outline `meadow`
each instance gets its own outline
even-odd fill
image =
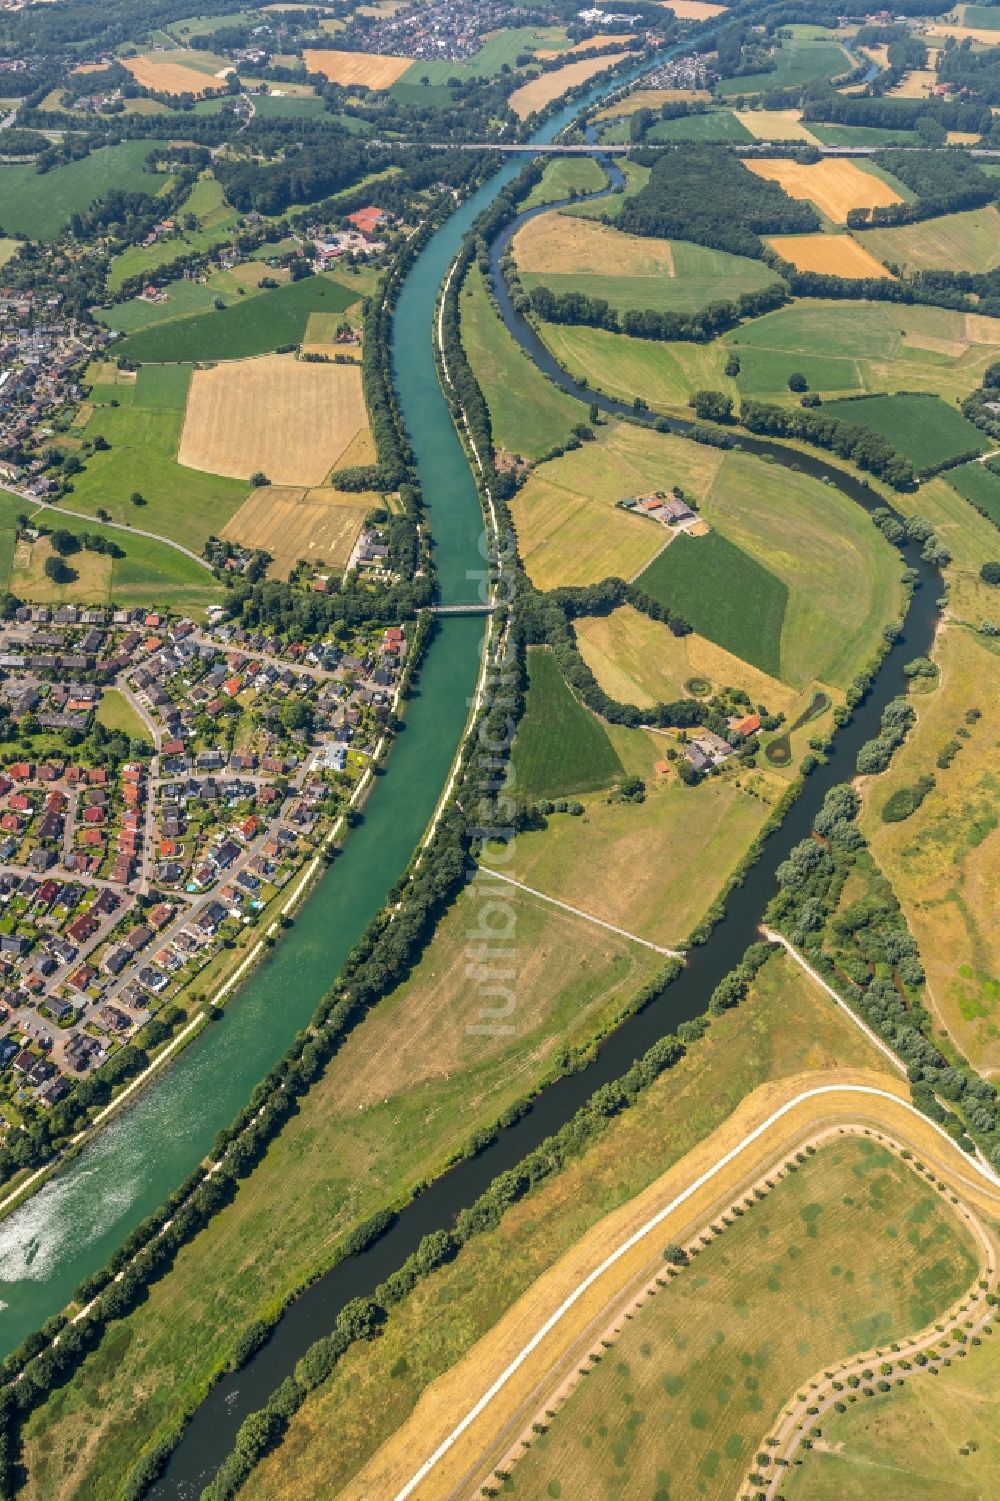
[[[970,1233],[928,1184],[884,1147],[863,1138],[845,1137],[820,1149],[775,1187],[765,1200],[722,1232],[673,1283],[632,1317],[600,1363],[575,1387],[549,1428],[516,1463],[506,1490],[519,1497],[562,1495],[611,1495],[624,1466],[636,1495],[734,1495],[776,1412],[811,1374],[842,1357],[916,1333],[949,1307],[971,1285],[979,1262]]]
[[[984,464],[974,461],[950,471],[948,475],[948,483],[983,513],[1000,529],[1000,476]]]
[[[992,1495],[1000,1468],[1000,1442],[994,1417],[1000,1397],[1000,1344],[993,1338],[970,1350],[966,1359],[952,1361],[931,1380],[920,1376],[891,1391],[847,1408],[844,1414],[831,1412],[823,1418],[823,1438],[786,1473],[782,1488],[787,1501],[868,1501],[874,1491],[886,1498],[913,1496],[972,1501]]]
[[[528,221],[516,235],[512,247],[525,289],[544,284],[556,293],[573,292],[604,299],[616,310],[645,309],[691,313],[724,296],[730,298],[774,284],[775,274],[761,262],[686,242],[624,234],[612,227],[590,219],[553,212]]]
[[[323,274],[303,278],[227,308],[176,319],[129,334],[116,348],[116,353],[142,363],[235,360],[271,352],[283,345],[298,344],[303,337],[309,314],[317,311],[341,312],[358,299],[358,292]]]
[[[53,239],[63,231],[73,213],[83,213],[96,198],[113,188],[155,196],[167,181],[166,177],[146,170],[145,159],[161,142],[143,138],[97,149],[87,156],[39,174],[32,164],[0,166],[0,221],[5,231],[42,240]]]
[[[912,225],[856,232],[857,242],[878,260],[891,262],[907,273],[935,269],[983,273],[1000,267],[1000,214],[994,204],[982,208],[928,219]]]
[[[918,138],[914,130],[875,127],[834,125],[810,121],[808,125],[809,133],[823,145],[836,146],[901,145],[916,145]]]
[[[221,185],[213,177],[198,180],[175,214],[180,223],[188,213],[195,214],[200,226],[192,231],[182,230],[178,236],[159,240],[150,247],[130,246],[113,260],[108,274],[108,288],[111,293],[116,293],[126,280],[138,276],[144,276],[184,256],[194,253],[200,253],[229,238],[237,222],[238,216],[225,201]]]
[[[852,62],[842,47],[828,32],[825,37],[793,37],[783,41],[774,58],[776,66],[771,72],[723,79],[717,86],[716,91],[721,98],[752,95],[763,91],[797,88],[820,79],[841,76],[851,70]]]
[[[413,973],[356,1027],[230,1204],[187,1246],[137,1309],[114,1327],[64,1388],[29,1423],[26,1457],[37,1495],[117,1496],[139,1449],[175,1420],[178,1404],[203,1391],[212,1371],[229,1357],[239,1333],[335,1259],[348,1233],[384,1205],[404,1203],[416,1187],[443,1170],[453,1154],[553,1071],[560,1048],[581,1046],[608,1027],[661,966],[662,957],[520,891],[505,888],[503,899],[515,923],[520,957],[511,985],[516,1029],[482,1026],[498,1005],[496,994],[468,981],[469,931],[478,925],[483,893],[470,885],[446,913]]]
[[[161,302],[149,302],[136,297],[95,311],[95,317],[102,323],[123,333],[130,333],[165,322],[198,313],[207,313],[213,309],[215,297],[220,296],[230,302],[225,293],[208,285],[181,278],[168,284],[165,290],[168,298]]]
[[[637,585],[685,619],[698,632],[772,676],[779,675],[782,628],[788,600],[788,587],[773,573],[716,530],[702,537],[678,536],[639,577]]]
[[[736,397],[738,393],[735,382],[723,374],[727,351],[721,343],[709,344],[679,342],[663,343],[581,326],[545,323],[542,328],[546,345],[572,375],[591,388],[630,402],[638,397],[655,410],[674,409],[689,415],[688,398],[697,388],[719,390]]]
[[[489,303],[480,272],[473,266],[461,291],[460,310],[463,344],[471,366],[488,401],[495,447],[535,460],[557,444],[565,443],[575,425],[586,420],[587,409],[548,381],[511,338]]]
[[[711,110],[703,113],[695,113],[673,119],[657,121],[649,127],[645,137],[646,142],[656,144],[687,141],[744,144],[754,140],[753,135],[730,110]],[[630,139],[628,122],[623,120],[611,123],[602,130],[600,138],[603,143],[613,144],[626,142]]]
[[[523,203],[523,208],[530,208],[569,197],[573,193],[592,193],[604,187],[607,179],[599,164],[591,157],[556,157],[546,162],[540,179]]]
[[[244,1492],[250,1501],[318,1501],[334,1493],[352,1501],[363,1495],[394,1495],[413,1472],[416,1447],[426,1445],[428,1418],[437,1426],[460,1411],[468,1389],[462,1374],[479,1375],[480,1344],[516,1317],[516,1304],[543,1278],[557,1277],[560,1260],[611,1215],[625,1216],[631,1202],[726,1120],[751,1091],[770,1079],[852,1065],[871,1066],[876,1055],[792,963],[780,957],[768,961],[742,1006],[713,1021],[709,1033],[577,1158],[506,1213],[499,1226],[467,1243],[456,1260],[425,1279],[392,1315],[377,1341],[352,1349],[296,1416],[282,1445],[254,1473]],[[364,1465],[398,1443],[398,1469],[372,1474]],[[423,1393],[416,1431],[408,1421]]]
[[[649,180],[651,169],[627,158],[619,158],[618,163],[625,179],[623,190],[605,198],[588,202],[582,201],[571,207],[565,208],[562,213],[576,217],[599,218],[605,215],[613,221],[618,215],[624,202],[642,189]]]
[[[511,504],[521,557],[532,582],[539,588],[598,582],[608,576],[634,577],[669,542],[671,533],[655,523],[617,507],[617,501],[676,484],[695,497],[706,493],[721,463],[720,451],[681,438],[617,423],[601,427],[597,440],[536,468]]]
[[[902,454],[910,459],[919,474],[963,456],[983,451],[992,446],[990,440],[957,411],[933,394],[866,396],[855,400],[831,402],[824,407],[830,416],[866,428],[883,436]]]
[[[549,649],[532,649],[528,655],[528,688],[525,713],[519,725],[513,751],[513,762],[519,790],[527,799],[558,798],[605,788],[623,773],[623,768],[601,723],[572,693]]]

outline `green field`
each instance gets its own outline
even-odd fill
[[[557,157],[546,162],[541,178],[524,201],[522,208],[529,208],[567,198],[575,191],[579,193],[592,193],[603,188],[607,182],[606,175],[594,158],[586,157]]]
[[[823,124],[807,120],[806,128],[822,144],[832,146],[901,145],[915,145],[918,140],[915,130]]]
[[[717,85],[716,92],[722,97],[748,96],[760,92],[786,88],[796,88],[820,79],[841,76],[850,71],[852,63],[842,46],[827,35],[823,38],[796,37],[783,41],[774,59],[777,67],[771,72],[724,79]]]
[[[240,359],[266,353],[286,344],[298,344],[302,339],[310,312],[341,312],[357,300],[358,293],[325,275],[316,275],[282,286],[226,309],[174,320],[129,335],[116,348],[116,352],[140,362],[166,362]]]
[[[733,1496],[781,1407],[813,1373],[840,1358],[914,1334],[943,1312],[970,1286],[979,1264],[972,1237],[935,1191],[887,1149],[865,1139],[849,1138],[825,1145],[698,1254],[692,1266],[633,1315],[612,1347],[566,1400],[546,1433],[515,1463],[506,1490],[529,1501],[547,1496],[614,1496],[624,1468],[634,1496]]]
[[[176,461],[191,371],[188,365],[141,368],[134,386],[97,386],[92,394],[98,401],[83,431],[87,440],[101,434],[111,447],[90,456],[82,473],[74,477],[72,495],[68,502],[74,509],[95,513],[102,506],[115,520],[171,537],[198,552],[209,534],[217,534],[247,496],[247,483],[179,466]],[[129,499],[136,490],[144,496],[148,504],[137,508]],[[117,407],[110,406],[111,399],[120,401]]]
[[[149,740],[149,732],[147,726],[123,696],[117,689],[105,689],[96,712],[96,718],[107,729],[111,731],[121,730],[131,738],[138,740]]]
[[[548,286],[554,293],[579,292],[593,298],[603,298],[618,311],[651,309],[689,314],[724,298],[730,299],[775,283],[775,274],[762,262],[682,241],[657,241],[649,243],[659,246],[668,243],[674,274],[618,275],[610,268],[605,274],[582,271],[521,273],[526,290],[539,285]],[[623,240],[623,255],[632,251],[637,238],[629,236],[625,241],[618,231],[606,229],[608,261],[614,258],[614,239]],[[582,225],[574,237],[573,226],[567,228],[567,242],[572,247],[582,231]]]
[[[214,298],[218,295],[226,295],[206,285],[181,278],[168,284],[164,290],[169,294],[167,302],[146,302],[137,297],[96,312],[95,316],[108,327],[129,333],[196,313],[206,313],[213,308]]]
[[[580,326],[545,324],[541,328],[547,345],[566,370],[592,388],[629,402],[640,396],[653,410],[676,409],[688,414],[688,399],[693,391],[704,388],[724,391],[735,398],[738,394],[735,382],[722,374],[728,352],[723,344],[662,343]]]
[[[985,5],[967,4],[962,7],[962,24],[966,27],[992,30],[1000,32],[1000,7]]]
[[[495,904],[476,884],[466,888],[443,917],[413,973],[358,1023],[235,1196],[183,1250],[128,1318],[115,1324],[66,1385],[30,1421],[25,1458],[38,1497],[75,1496],[107,1501],[119,1495],[138,1451],[175,1421],[178,1405],[198,1400],[250,1321],[265,1316],[337,1258],[347,1235],[384,1205],[405,1203],[416,1188],[444,1170],[451,1156],[554,1070],[558,1049],[584,1046],[613,1021],[663,964],[661,956],[513,888],[504,897],[518,947],[511,1023],[495,1021],[504,1011],[506,985],[478,984],[469,975],[470,936],[482,920],[484,937],[494,932]]]
[[[111,293],[116,293],[125,281],[136,276],[144,276],[186,255],[203,252],[230,238],[239,217],[225,202],[221,185],[213,178],[203,178],[197,182],[174,216],[181,223],[188,212],[194,214],[200,223],[198,229],[160,240],[150,247],[131,246],[114,259],[108,273],[108,288]]]
[[[485,38],[483,46],[469,58],[459,61],[418,59],[393,88],[420,89],[441,89],[451,77],[466,80],[479,77],[491,78],[499,74],[504,64],[515,70],[517,55],[532,54],[540,47],[559,51],[567,45],[565,35],[551,28],[515,27],[495,32]]]
[[[624,769],[605,731],[595,716],[576,699],[566,682],[553,655],[547,650],[532,650],[527,658],[529,683],[525,715],[519,725],[513,753],[518,787],[526,798],[557,798],[607,787]]]
[[[831,1412],[823,1418],[823,1443],[799,1454],[798,1463],[787,1471],[782,1488],[787,1501],[869,1501],[875,1492],[886,1501],[902,1501],[918,1497],[925,1501],[986,1501],[996,1492],[996,1478],[1000,1470],[1000,1439],[994,1417],[1000,1400],[1000,1342],[994,1337],[971,1349],[965,1359],[954,1359],[931,1378],[925,1372],[906,1379],[904,1386],[850,1406],[844,1414]]]
[[[255,95],[254,100],[255,116],[262,119],[281,118],[310,118],[324,115],[324,101],[318,97],[304,97],[265,95]],[[366,128],[366,123],[351,116],[325,116],[327,120],[335,119],[354,133],[363,133]]]
[[[155,196],[167,181],[167,177],[146,171],[145,157],[163,142],[140,138],[95,150],[88,156],[39,174],[31,164],[0,166],[0,223],[5,231],[43,240],[53,239],[64,229],[72,214],[85,211],[95,199],[113,188],[129,192],[142,192]]]
[[[607,198],[588,203],[580,203],[563,211],[579,217],[606,217],[612,220],[616,218],[626,200],[640,191],[649,180],[651,169],[626,158],[620,158],[617,163],[625,178],[624,192],[613,194]]]
[[[462,289],[460,301],[463,345],[489,406],[495,445],[533,460],[566,441],[575,425],[586,420],[587,409],[550,383],[514,342],[490,306],[479,270],[473,266]]]
[[[958,493],[971,502],[1000,529],[1000,477],[984,464],[974,461],[948,472],[947,481]]]
[[[922,473],[965,454],[984,451],[991,446],[990,440],[956,410],[934,395],[881,395],[829,403],[824,408],[829,415],[881,434]]]
[[[684,618],[700,634],[771,675],[780,676],[782,626],[788,599],[788,587],[774,574],[714,529],[709,535],[695,538],[679,535],[637,580],[638,586]]]
[[[676,142],[719,142],[745,144],[756,139],[731,112],[726,110],[713,110],[669,120],[660,120],[653,124],[646,133],[645,142],[653,144]],[[601,134],[601,141],[611,144],[627,142],[630,138],[628,121],[613,121]]]
[[[994,204],[983,208],[938,217],[899,227],[855,232],[858,242],[881,262],[892,262],[908,274],[921,270],[947,270],[983,273],[1000,267],[1000,216]]]

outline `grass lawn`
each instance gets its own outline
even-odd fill
[[[207,313],[212,310],[215,296],[225,294],[206,285],[181,278],[172,282],[164,289],[167,293],[167,302],[147,302],[137,297],[96,311],[95,317],[107,326],[128,333],[197,313]]]
[[[25,1457],[36,1495],[106,1498],[118,1494],[139,1449],[167,1424],[228,1356],[240,1331],[333,1259],[348,1232],[384,1205],[405,1202],[415,1186],[443,1169],[450,1155],[551,1071],[558,1048],[586,1044],[660,968],[660,956],[516,890],[505,891],[518,952],[510,1026],[482,1027],[501,1005],[494,986],[469,983],[469,949],[487,897],[473,884],[449,910],[410,979],[379,1004],[351,1035],[228,1207],[193,1241],[130,1318],[116,1325],[66,1386],[31,1420]]]
[[[341,312],[358,299],[356,291],[322,274],[301,279],[225,309],[173,320],[129,335],[116,347],[116,351],[140,362],[181,362],[245,358],[273,351],[282,345],[300,343],[310,312]]]
[[[994,204],[982,208],[943,216],[900,227],[856,232],[857,241],[881,261],[891,261],[907,273],[928,269],[946,269],[979,273],[1000,267],[1000,214]]]
[[[599,427],[597,440],[536,468],[515,498],[511,508],[518,536],[519,550],[533,584],[540,588],[597,582],[609,576],[632,577],[639,573],[669,540],[670,534],[657,524],[617,507],[618,500],[678,484],[696,499],[707,494],[721,462],[721,451],[678,437],[617,422]]]
[[[247,483],[180,466],[176,461],[191,370],[187,365],[142,368],[138,373],[130,403],[116,407],[96,404],[83,432],[86,438],[102,435],[111,447],[90,456],[82,473],[74,477],[71,508],[95,513],[100,506],[118,521],[171,537],[198,552],[208,535],[217,534],[247,497]],[[132,492],[140,492],[148,503],[141,507],[131,504]],[[94,392],[108,398],[120,388],[114,387]]]
[[[507,1491],[520,1497],[612,1495],[624,1465],[635,1495],[680,1495],[737,1495],[743,1475],[781,1406],[823,1364],[914,1333],[947,1309],[971,1284],[979,1262],[971,1235],[930,1186],[886,1148],[868,1140],[849,1137],[826,1145],[699,1254],[695,1263],[632,1318],[605,1358],[571,1394],[548,1430],[515,1465]]]
[[[593,157],[556,157],[547,161],[540,179],[523,203],[522,208],[529,208],[570,197],[572,192],[587,193],[598,191],[606,185],[606,175]]]
[[[195,214],[200,226],[194,231],[183,230],[177,235],[161,239],[151,247],[130,246],[113,260],[108,275],[108,289],[113,294],[130,278],[146,275],[184,256],[195,253],[203,253],[213,246],[230,238],[239,217],[225,201],[221,185],[213,178],[203,178],[196,182],[186,200],[180,206],[173,217],[181,224],[187,213]]]
[[[702,515],[756,566],[767,570],[787,588],[787,602],[781,626],[778,676],[800,690],[817,680],[829,686],[846,687],[877,647],[884,624],[898,617],[902,601],[899,556],[872,525],[865,511],[834,489],[803,474],[770,465],[747,455],[729,452],[724,459],[713,486],[702,507]],[[750,656],[751,661],[774,674],[775,668]],[[708,596],[709,615],[716,613],[717,603]],[[740,654],[737,647],[724,640],[719,642]],[[710,539],[693,540],[692,547]]]
[[[526,798],[558,798],[608,787],[624,770],[601,722],[573,695],[549,649],[534,649],[528,655],[528,689],[526,711],[518,729],[513,754],[518,786]]]
[[[717,530],[700,537],[678,536],[638,579],[639,586],[680,615],[698,632],[772,676],[779,675],[782,627],[788,600],[788,586],[767,568],[754,559]]]
[[[96,712],[96,719],[110,731],[122,731],[133,739],[149,741],[149,732],[147,726],[119,691],[112,688],[104,691]]]
[[[21,241],[8,237],[0,236],[0,266],[4,265],[11,260],[21,247]]]
[[[698,389],[717,389],[738,397],[736,383],[723,374],[728,351],[720,342],[710,344],[650,341],[598,329],[560,324],[542,324],[541,331],[545,342],[560,363],[575,376],[592,388],[629,402],[639,395],[655,410],[672,409],[690,415],[687,404],[691,393]]]
[[[770,72],[724,79],[715,87],[719,97],[727,98],[786,88],[796,88],[817,80],[847,74],[853,65],[843,47],[828,33],[824,38],[790,38],[782,42],[774,57],[776,67]]]
[[[633,1199],[721,1124],[751,1091],[768,1080],[809,1071],[821,1073],[839,1065],[878,1066],[877,1055],[794,966],[779,956],[764,966],[746,1003],[713,1022],[708,1033],[674,1069],[668,1071],[580,1157],[506,1213],[498,1228],[471,1241],[454,1262],[419,1284],[405,1304],[395,1309],[379,1340],[351,1350],[330,1379],[307,1400],[281,1446],[254,1473],[245,1490],[248,1501],[313,1501],[340,1493],[408,1417],[436,1377],[456,1366],[538,1279],[605,1217]],[[366,1486],[361,1476],[351,1494],[393,1495],[397,1486]],[[410,1475],[417,1462],[409,1449],[404,1457]],[[563,1490],[564,1497],[598,1494]]]
[[[996,527],[1000,530],[1000,477],[984,464],[974,461],[950,471],[948,475],[948,483],[990,519]]]
[[[913,697],[919,721],[886,773],[865,782],[863,826],[874,855],[896,891],[918,943],[928,976],[929,1004],[973,1065],[991,1072],[1000,1067],[1000,936],[996,921],[996,875],[1000,846],[1000,747],[991,710],[991,688],[1000,673],[1000,648],[959,624],[951,624],[938,634],[933,654],[941,670],[940,684],[932,693]],[[884,823],[880,815],[890,794],[930,773],[937,783],[917,810],[903,822]],[[937,764],[940,751],[949,744],[960,746],[946,769]],[[982,717],[968,724],[964,715],[977,708]]]
[[[587,420],[587,409],[550,383],[514,342],[489,304],[479,271],[473,267],[463,287],[460,301],[463,342],[471,365],[489,404],[495,446],[534,459],[567,439],[574,425]]]
[[[928,1380],[922,1374],[889,1393],[850,1406],[844,1414],[830,1412],[823,1420],[823,1439],[809,1451],[800,1452],[799,1462],[787,1471],[781,1487],[788,1501],[868,1501],[874,1491],[887,1501],[918,1496],[928,1501],[979,1501],[993,1494],[1000,1469],[1000,1439],[994,1417],[1000,1398],[1000,1343],[993,1337]],[[1000,12],[986,11],[1000,20]]]
[[[165,176],[148,172],[144,158],[162,143],[144,138],[101,148],[83,157],[39,175],[33,164],[0,166],[0,221],[6,231],[43,240],[53,239],[64,229],[72,213],[83,212],[97,198],[113,188],[155,196],[168,180]]]
[[[917,473],[921,473],[961,456],[984,451],[993,445],[988,437],[975,427],[954,407],[948,405],[934,394],[917,395],[874,395],[855,400],[829,403],[824,409],[829,415],[881,434],[902,454],[911,460]]]

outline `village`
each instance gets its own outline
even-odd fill
[[[391,732],[408,642],[401,626],[304,643],[246,631],[221,616],[205,627],[155,611],[18,606],[0,626],[0,887],[0,1114],[11,1129],[58,1101],[158,1016],[177,1016],[203,994],[194,989],[207,966],[223,959],[243,928],[254,927],[341,816],[380,743]]]

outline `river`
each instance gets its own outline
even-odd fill
[[[266,1346],[239,1372],[224,1379],[195,1414],[152,1497],[192,1500],[231,1449],[236,1430],[247,1413],[262,1405],[316,1338],[331,1328],[340,1309],[352,1297],[366,1296],[412,1252],[427,1232],[446,1226],[501,1173],[564,1123],[600,1085],[618,1077],[657,1039],[704,1010],[711,991],[758,935],[765,907],[774,890],[774,871],[795,843],[807,836],[824,793],[852,775],[858,747],[877,733],[886,700],[907,690],[902,664],[929,651],[936,622],[940,577],[911,544],[904,555],[920,576],[902,636],[885,660],[872,691],[849,725],[839,731],[828,762],[817,769],[744,885],[731,894],[725,916],[705,946],[693,951],[682,974],[658,1000],[624,1024],[605,1043],[589,1068],[551,1084],[528,1113],[475,1158],[461,1163],[407,1206],[387,1233],[368,1250],[339,1264],[304,1292],[286,1312]],[[465,570],[480,533],[478,509],[473,510],[470,472],[437,385],[430,334],[436,294],[467,226],[519,167],[504,168],[431,239],[409,275],[397,307],[394,348],[397,388],[426,495],[434,508],[445,485],[451,501],[460,492],[469,513],[455,518],[455,537],[439,536],[438,565],[452,597],[475,597]],[[868,486],[823,461],[740,434],[743,448],[825,480],[868,509],[885,503]],[[528,324],[513,313],[497,275],[497,289],[508,328],[537,363],[571,393],[611,414],[632,415],[631,407],[575,386],[553,361]],[[504,246],[531,211],[501,232],[490,248],[494,272]],[[547,125],[547,139],[580,109],[579,103]],[[451,551],[452,540],[461,537],[460,555]]]

